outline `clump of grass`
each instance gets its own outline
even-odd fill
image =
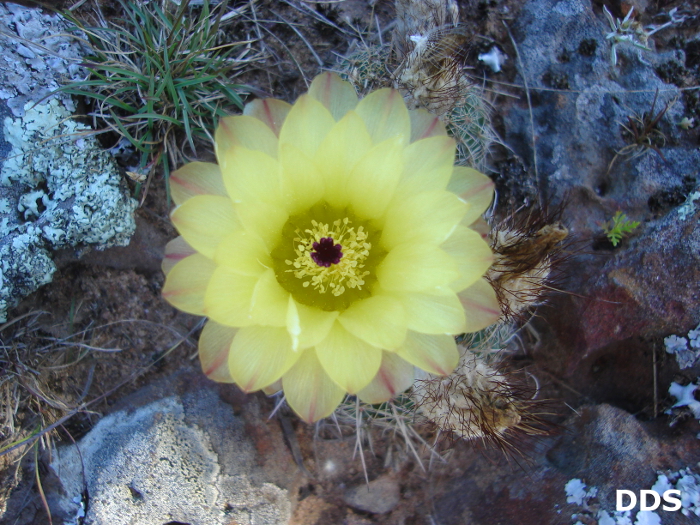
[[[149,184],[156,165],[162,166],[167,184],[170,167],[181,162],[185,143],[194,151],[196,139],[210,139],[217,119],[243,107],[242,96],[249,90],[244,86],[230,82],[247,66],[261,59],[261,54],[253,50],[251,41],[223,42],[223,26],[240,15],[244,9],[227,10],[228,1],[224,1],[212,9],[205,0],[197,16],[187,0],[182,0],[179,6],[168,0],[146,3],[119,0],[124,18],[108,23],[100,11],[97,16],[97,25],[88,27],[70,14],[65,14],[85,36],[90,53],[83,65],[91,73],[88,79],[61,87],[59,92],[84,96],[96,103],[92,115],[96,125],[101,122],[138,150],[140,161],[134,172]]]

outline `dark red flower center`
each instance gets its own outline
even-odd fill
[[[310,254],[312,259],[318,266],[329,267],[333,264],[338,264],[343,256],[341,244],[334,244],[334,240],[330,237],[329,237],[319,239],[319,242],[314,242],[312,246],[313,250]]]

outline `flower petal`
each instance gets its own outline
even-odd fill
[[[190,198],[196,195],[212,195],[227,196],[220,169],[217,164],[204,162],[192,162],[171,173],[169,178],[170,190],[173,201],[176,205],[180,205]]]
[[[228,194],[233,202],[238,203],[248,201],[263,201],[277,206],[281,205],[280,180],[280,165],[277,160],[262,152],[241,147],[234,146],[219,154],[219,162],[221,167],[224,184]]]
[[[417,109],[411,110],[409,112],[411,128],[411,142],[434,136],[442,135],[447,136],[446,126],[440,121],[438,117],[422,108]]]
[[[454,291],[458,292],[469,286],[482,277],[491,265],[493,260],[493,255],[489,246],[478,233],[464,226],[460,225],[442,245],[442,249],[456,261],[460,277],[450,281],[450,286]]]
[[[392,199],[400,178],[403,167],[402,149],[397,138],[393,138],[381,143],[370,150],[358,163],[350,174],[346,185],[347,197],[356,214],[366,219],[372,219],[381,217]]]
[[[290,144],[283,144],[280,149],[280,162],[282,167],[281,176],[281,189],[286,207],[290,215],[296,215],[306,210],[321,200],[324,193],[324,180],[315,163],[299,149]]]
[[[300,328],[301,332],[299,338],[299,348],[303,349],[311,346],[315,346],[326,338],[338,315],[338,311],[325,311],[298,303],[296,305],[299,318]]]
[[[387,295],[374,295],[374,296],[354,302],[350,307],[339,315],[338,321],[348,332],[375,347],[386,349],[395,349],[404,341],[407,329],[404,310],[400,302],[396,299]]]
[[[232,342],[239,328],[224,326],[209,320],[205,325],[200,336],[198,346],[198,351],[200,363],[203,371],[208,378],[214,381],[225,383],[233,383],[234,381],[230,374],[228,363],[229,354]]]
[[[286,327],[292,341],[292,350],[296,352],[299,350],[299,337],[301,333],[301,326],[298,309],[298,304],[293,298],[292,294],[289,294],[288,301],[288,305],[286,315]]]
[[[226,326],[237,327],[252,325],[251,305],[254,292],[259,278],[241,275],[226,266],[220,266],[215,269],[209,281],[204,298],[204,313],[218,323]]]
[[[243,114],[256,118],[266,124],[278,138],[284,121],[292,106],[287,102],[277,99],[268,98],[266,99],[257,99],[247,104],[244,109]]]
[[[236,208],[240,222],[245,230],[256,235],[262,239],[270,252],[279,241],[282,229],[289,217],[289,215],[286,209],[268,203],[257,201],[259,202],[247,202],[237,205]]]
[[[393,248],[378,266],[376,272],[377,277],[382,287],[388,291],[410,291],[419,292],[430,291],[436,287],[448,285],[460,277],[457,261],[446,252],[432,244],[406,243]]]
[[[447,239],[462,219],[467,210],[468,206],[452,193],[445,191],[431,191],[416,194],[404,199],[395,199],[387,211],[381,238],[381,244],[386,250],[390,250],[399,245],[407,242],[439,245]]]
[[[266,326],[285,327],[287,323],[287,312],[290,293],[283,289],[277,280],[273,268],[268,268],[262,275],[255,287],[251,303],[251,313],[253,322],[260,325]]]
[[[251,150],[258,150],[273,158],[277,157],[278,141],[277,136],[265,123],[258,119],[247,115],[239,115],[221,118],[215,133],[215,142],[217,157],[238,145]]]
[[[213,258],[218,245],[224,237],[240,227],[233,205],[230,199],[226,197],[207,195],[200,195],[189,199],[173,211],[171,215],[172,222],[188,244],[208,258]]]
[[[347,112],[354,109],[358,103],[358,97],[355,90],[349,82],[344,81],[335,73],[326,72],[314,78],[308,90],[308,94],[323,104],[329,111],[336,121],[340,120]]]
[[[270,385],[279,379],[292,367],[299,357],[299,353],[292,351],[290,337],[285,328],[255,326],[250,326],[239,329],[231,346],[228,363],[231,376],[243,391],[248,392],[255,391]]]
[[[184,239],[181,235],[166,243],[164,257],[161,266],[163,273],[167,276],[173,266],[186,257],[197,253]]]
[[[443,289],[437,294],[429,294],[410,292],[393,294],[401,303],[405,310],[408,329],[417,332],[429,334],[451,334],[456,335],[464,332],[466,328],[464,309],[456,294],[451,289]]]
[[[318,149],[314,158],[316,164],[324,180],[325,192],[325,199],[333,207],[345,207],[348,202],[348,196],[345,190],[349,175],[360,160],[365,156],[372,146],[372,141],[361,118],[354,111],[350,111],[338,122],[331,129]],[[348,147],[349,143],[353,147]]]
[[[311,423],[330,415],[344,398],[345,392],[327,375],[317,357],[315,349],[311,348],[303,352],[294,366],[283,376],[282,381],[286,399],[291,408],[306,422]]]
[[[464,225],[470,225],[484,213],[489,207],[493,199],[494,191],[494,183],[489,177],[471,168],[467,168],[462,166],[455,166],[450,180],[447,189],[459,196],[460,199],[470,204],[470,208],[463,221]]]
[[[375,404],[386,402],[400,393],[406,390],[413,384],[414,378],[414,366],[406,361],[395,353],[384,351],[382,354],[382,363],[374,379],[364,388],[357,392],[357,395],[364,403]]]
[[[281,391],[282,389],[282,383],[281,378],[270,385],[266,386],[262,390],[266,395],[271,396]]]
[[[293,105],[280,131],[279,140],[281,144],[291,144],[301,150],[308,156],[312,157],[335,122],[329,111],[316,99],[308,95],[302,95]]]
[[[449,335],[429,335],[409,331],[404,344],[398,349],[397,354],[410,363],[421,369],[436,375],[449,375],[459,363],[459,352],[454,338]]]
[[[256,276],[260,276],[267,268],[272,268],[272,261],[270,257],[269,252],[261,238],[256,235],[244,230],[238,230],[223,238],[217,249],[214,260],[219,265],[226,266],[230,268],[241,275]]]
[[[350,333],[339,323],[334,323],[327,337],[316,346],[316,354],[325,371],[341,388],[350,393],[355,393],[369,384],[379,369],[383,351],[370,345]]]
[[[217,267],[212,260],[200,254],[194,254],[182,260],[173,266],[166,279],[162,292],[163,297],[172,305],[181,310],[196,315],[205,315],[204,300],[205,294],[209,281]]]
[[[419,192],[435,190],[445,190],[452,175],[454,167],[456,144],[453,138],[445,136],[436,136],[411,143],[404,151],[404,169],[398,193],[404,195]]]
[[[400,145],[406,145],[411,137],[411,126],[409,113],[400,93],[394,89],[385,88],[370,93],[359,102],[355,110],[364,121],[374,144],[378,144],[388,139],[398,137]]]
[[[501,315],[500,306],[493,288],[485,279],[479,279],[467,288],[458,293],[458,297],[466,313],[466,332],[475,332],[493,324],[497,322]]]

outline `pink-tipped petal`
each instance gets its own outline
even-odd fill
[[[292,107],[289,103],[278,99],[266,98],[268,99],[257,99],[247,104],[244,109],[244,115],[248,115],[256,118],[266,124],[278,138],[283,124],[288,114]]]
[[[465,314],[463,306],[454,291],[448,288],[444,288],[435,291],[436,293],[428,294],[411,292],[394,294],[404,307],[408,329],[417,332],[431,334],[459,334],[465,332]]]
[[[349,175],[360,160],[365,156],[372,146],[372,141],[361,118],[352,110],[335,124],[324,139],[315,156],[314,161],[324,179],[325,199],[331,206],[344,208],[348,202],[346,186]],[[346,147],[352,143],[352,147]]]
[[[257,324],[265,326],[286,327],[287,323],[287,315],[290,293],[282,288],[277,279],[273,268],[268,268],[262,274],[254,290],[251,305],[251,310],[252,320]]]
[[[335,121],[329,111],[316,99],[308,95],[302,95],[295,103],[289,113],[281,129],[279,138],[280,144],[291,144],[310,157],[314,156],[319,146],[335,123]]]
[[[476,232],[460,224],[455,229],[451,236],[442,244],[441,248],[457,262],[459,276],[448,284],[454,291],[458,292],[471,285],[484,275],[493,262],[493,254],[487,242]]]
[[[381,365],[374,379],[364,388],[357,393],[358,397],[365,403],[376,404],[385,402],[395,397],[402,392],[406,390],[413,384],[414,378],[414,366],[403,359],[394,353],[384,351]]]
[[[354,89],[350,83],[342,80],[338,75],[334,73],[327,72],[315,77],[308,91],[309,95],[321,102],[330,112],[333,117],[336,121],[340,120],[347,112],[354,109],[358,103],[358,98]]]
[[[296,309],[299,321],[299,327],[301,331],[299,338],[299,348],[303,349],[316,345],[325,339],[338,316],[338,311],[326,311],[304,305],[296,302]]]
[[[219,161],[222,171],[223,180],[227,193],[235,203],[243,202],[261,201],[278,206],[282,203],[280,188],[280,164],[276,159],[261,151],[249,149],[234,145],[219,155]]]
[[[196,253],[196,251],[186,242],[182,236],[178,236],[166,244],[164,258],[161,265],[162,272],[167,276],[174,265],[185,258]]]
[[[383,289],[390,291],[428,292],[436,287],[448,285],[460,277],[458,262],[455,258],[433,244],[405,243],[392,249],[381,263],[377,267],[376,274]],[[485,269],[473,279],[483,276]]]
[[[268,268],[272,267],[272,261],[267,248],[261,238],[254,234],[244,230],[237,230],[224,238],[219,245],[215,254],[214,261],[219,265],[228,267],[241,275],[254,276],[259,276]]]
[[[341,388],[350,393],[355,393],[369,384],[376,374],[380,366],[382,357],[382,351],[372,346],[348,332],[340,323],[334,323],[327,337],[316,346],[316,354],[325,371]]]
[[[282,381],[286,399],[291,408],[306,422],[312,423],[330,415],[344,398],[345,392],[327,375],[317,357],[315,349],[311,348],[303,352],[294,366],[283,376]]]
[[[386,295],[375,295],[366,299],[356,301],[346,310],[341,313],[338,318],[339,323],[350,333],[356,337],[375,347],[385,349],[395,349],[404,341],[407,329],[404,310],[402,305],[396,298]]]
[[[162,292],[163,297],[173,306],[188,313],[196,315],[205,315],[204,299],[207,287],[216,267],[213,261],[200,254],[193,254],[174,265],[167,277]]]
[[[214,271],[209,281],[204,298],[204,314],[220,324],[235,327],[247,326],[253,323],[251,311],[251,305],[256,286],[259,281],[258,277],[240,275],[227,266],[219,266]]]
[[[462,166],[455,166],[449,183],[447,189],[457,195],[464,201],[470,203],[470,208],[463,220],[463,224],[467,225],[471,224],[483,214],[488,208],[493,200],[494,190],[494,183],[489,177],[471,168],[467,168]]]
[[[217,158],[231,149],[238,146],[252,150],[258,150],[274,158],[277,154],[278,139],[274,132],[264,123],[256,118],[246,115],[233,116],[225,117],[221,119],[215,133],[215,139]]]
[[[466,332],[475,332],[496,323],[500,319],[501,312],[498,300],[492,286],[484,279],[479,279],[474,284],[458,293],[459,299],[465,310],[466,318]]]
[[[236,206],[237,214],[241,224],[245,230],[259,237],[265,244],[269,252],[272,251],[279,241],[284,224],[288,221],[289,215],[286,209],[277,205],[259,201],[245,202]]]
[[[229,354],[232,342],[239,328],[223,326],[211,320],[209,320],[206,324],[199,338],[198,351],[200,363],[203,371],[213,381],[225,383],[233,383],[234,381],[230,374],[228,363]]]
[[[488,223],[483,217],[478,217],[473,223],[469,224],[469,228],[477,232],[482,238],[488,242],[488,238],[491,231],[491,228]]]
[[[222,239],[240,227],[236,212],[230,199],[226,197],[207,195],[200,195],[191,198],[173,211],[170,218],[178,231],[189,245],[208,258],[213,259],[217,248]]]
[[[179,205],[183,203],[188,199],[196,195],[213,195],[226,196],[226,191],[223,182],[220,167],[216,164],[204,162],[191,162],[170,174],[169,180],[171,196],[175,204]]]
[[[281,391],[282,389],[282,383],[281,379],[268,386],[263,388],[262,390],[266,395],[271,396]]]
[[[389,207],[385,217],[384,228],[382,232],[381,243],[386,250],[390,250],[403,243],[422,243],[438,245],[446,240],[462,219],[467,210],[468,206],[456,196],[450,192],[437,190],[417,193],[402,199],[395,199]]]
[[[398,349],[397,354],[410,363],[421,369],[436,375],[449,375],[457,365],[459,360],[459,352],[454,338],[450,335],[429,335],[409,331],[404,344]]]
[[[454,168],[454,163],[456,147],[454,139],[446,136],[437,136],[415,142],[404,149],[404,167],[401,182],[397,192],[397,197],[421,192],[446,189]]]
[[[319,201],[324,193],[324,180],[314,161],[297,148],[290,144],[283,144],[280,150],[280,162],[282,167],[281,176],[281,189],[285,202],[285,206],[291,216],[304,212]]]
[[[445,125],[440,121],[438,117],[422,108],[409,111],[411,130],[411,142],[439,135],[447,135]]]
[[[347,196],[356,214],[367,219],[380,218],[385,212],[396,191],[402,172],[404,161],[398,138],[394,138],[381,143],[372,148],[357,164],[350,174],[346,184]]]
[[[406,145],[411,138],[411,126],[409,114],[401,95],[397,90],[385,88],[370,93],[359,102],[355,110],[364,121],[374,144],[377,144],[391,138],[399,137],[401,145]]]
[[[299,353],[293,351],[291,347],[291,341],[286,329],[273,327],[252,326],[242,328],[238,331],[232,343],[228,362],[231,375],[240,388],[246,392],[259,390],[272,384],[278,380],[292,367],[299,357]]]

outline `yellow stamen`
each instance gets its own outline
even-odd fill
[[[347,287],[360,290],[365,283],[364,278],[371,272],[363,270],[372,245],[366,241],[368,236],[362,225],[356,230],[350,225],[350,221],[347,217],[341,220],[334,221],[332,226],[312,220],[312,228],[301,232],[297,228],[294,240],[296,260],[285,260],[286,264],[295,267],[285,271],[293,273],[295,277],[302,280],[305,288],[311,286],[322,294],[329,291],[336,297],[344,293]],[[319,265],[312,256],[314,242],[319,244],[322,238],[331,238],[334,243],[341,245],[342,256],[337,263],[326,266]]]

